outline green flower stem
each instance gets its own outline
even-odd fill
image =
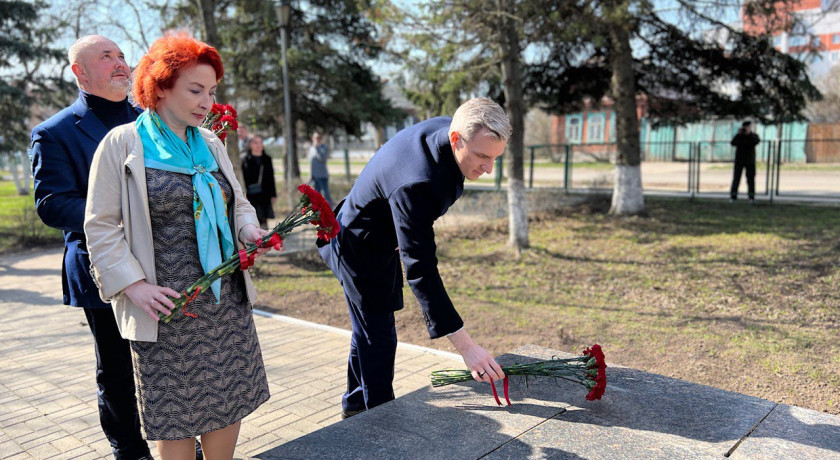
[[[543,376],[557,378],[562,378],[584,384],[587,379],[585,377],[587,369],[585,363],[590,359],[585,356],[573,358],[555,359],[524,364],[520,364],[502,367],[503,372],[509,376]],[[432,386],[437,387],[474,380],[471,371],[463,369],[447,369],[432,372],[431,377]]]
[[[241,265],[238,250],[234,255],[209,271],[184,290],[179,298],[172,300],[175,305],[168,316],[160,312],[158,317],[168,324],[177,311],[182,309],[197,288],[203,293],[208,291],[213,282],[240,269]],[[274,234],[284,237],[295,228],[313,221],[319,219],[319,213],[314,212],[310,209],[305,212],[301,212],[304,206],[310,205],[308,200],[304,195],[292,211],[265,236],[261,239],[259,244],[252,243],[246,244],[245,251],[248,256],[252,255],[263,245],[267,243]]]

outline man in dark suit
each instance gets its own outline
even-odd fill
[[[36,210],[45,225],[64,230],[65,250],[62,271],[62,283],[64,304],[83,308],[90,329],[94,337],[97,366],[96,374],[100,423],[117,459],[152,458],[140,431],[129,343],[121,338],[111,306],[102,302],[90,274],[90,264],[83,227],[90,163],[100,140],[114,127],[134,121],[140,112],[129,103],[126,96],[130,85],[130,70],[120,49],[114,42],[102,36],[89,36],[78,39],[71,47],[68,55],[79,89],[79,98],[71,105],[33,129],[29,154],[34,178]]]
[[[348,386],[342,402],[342,414],[347,417],[394,399],[393,382],[397,339],[393,313],[403,307],[402,291],[403,279],[400,260],[405,269],[405,277],[420,304],[430,338],[448,337],[461,355],[476,380],[489,382],[505,376],[492,356],[470,338],[445,289],[438,271],[433,224],[461,195],[465,178],[474,180],[484,173],[491,173],[494,160],[502,155],[511,132],[510,122],[500,106],[486,98],[475,98],[463,104],[452,117],[437,117],[402,130],[379,150],[364,169],[345,200],[337,206],[337,218],[342,227],[338,236],[320,248],[320,253],[342,284],[350,314],[353,332],[348,367]]]

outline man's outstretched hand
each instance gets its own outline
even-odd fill
[[[480,346],[474,342],[464,328],[448,336],[450,340],[462,356],[466,365],[471,372],[474,379],[478,381],[492,382],[494,380],[499,380],[505,377],[501,367],[489,353]]]

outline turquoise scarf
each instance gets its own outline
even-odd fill
[[[136,126],[143,144],[145,167],[178,173],[191,175],[194,190],[193,207],[200,262],[205,274],[233,255],[235,246],[231,233],[224,194],[218,182],[211,173],[219,169],[217,164],[198,128],[187,126],[187,143],[172,132],[154,111],[147,110],[136,119]],[[211,287],[218,303],[220,299],[220,280],[216,280]]]

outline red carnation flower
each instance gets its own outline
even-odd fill
[[[587,400],[593,400],[600,399],[606,391],[606,368],[605,357],[600,345],[594,344],[593,346],[584,350],[583,355],[590,358],[587,364],[587,370],[596,370],[596,374],[594,380],[588,371],[585,376],[590,382],[594,381],[594,385],[586,397]]]
[[[303,195],[302,199],[303,203],[303,212],[306,213],[310,206],[312,211],[317,217],[309,222],[318,227],[317,230],[318,237],[324,240],[328,240],[334,237],[338,234],[340,227],[329,204],[324,197],[310,186],[306,184],[302,184],[297,188]]]
[[[302,184],[297,188],[303,194],[309,205],[311,205],[314,212],[319,212],[325,208],[329,208],[328,204],[321,194],[319,193],[310,186],[306,184]]]
[[[217,104],[213,103],[210,111],[205,118],[201,126],[214,132],[218,136],[220,140],[225,141],[227,134],[227,130],[238,130],[237,114],[232,106],[224,104]]]

